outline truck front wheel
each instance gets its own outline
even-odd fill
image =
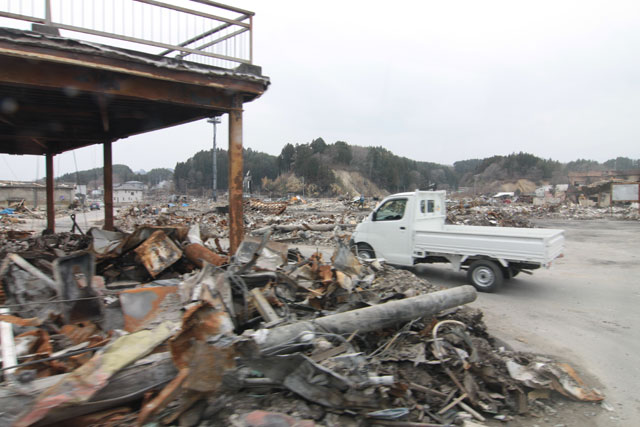
[[[365,243],[358,243],[356,249],[357,247],[357,256],[364,259],[372,259],[376,258],[375,253],[375,252],[371,246]]]
[[[476,260],[468,267],[467,277],[468,281],[480,292],[495,292],[500,288],[504,280],[503,274],[499,266],[495,262],[486,260]]]

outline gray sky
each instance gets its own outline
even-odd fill
[[[640,2],[636,0],[587,1],[327,1],[323,2],[239,0],[226,3],[254,11],[254,61],[273,82],[264,96],[245,106],[244,146],[277,155],[286,143],[306,143],[320,136],[329,144],[341,139],[353,145],[382,146],[404,157],[446,164],[459,160],[523,151],[564,162],[584,158],[602,161],[619,156],[640,158]],[[170,167],[211,146],[212,127],[203,121],[114,142],[114,163],[125,163],[135,170]],[[33,179],[44,174],[44,158],[1,155],[0,179]],[[79,170],[102,166],[102,147],[90,147],[75,151]],[[55,157],[56,175],[76,170],[72,152]],[[227,147],[227,117],[218,129],[218,146]]]

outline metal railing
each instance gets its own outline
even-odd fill
[[[251,64],[253,60],[252,44],[252,12],[208,0],[170,0],[165,2],[153,0],[0,0],[0,26],[20,28],[29,23],[42,25],[60,30],[63,36],[139,51],[152,54],[231,69],[241,64]]]

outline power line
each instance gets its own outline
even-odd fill
[[[20,180],[15,173],[11,168],[7,160],[6,156],[2,156],[6,166],[14,177],[16,181],[20,181]]]

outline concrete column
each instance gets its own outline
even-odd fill
[[[55,233],[55,204],[54,183],[53,154],[46,154],[46,201],[47,223],[47,229],[54,233]]]
[[[229,114],[229,212],[229,225],[230,253],[234,254],[244,237],[243,224],[243,153],[242,130],[242,98],[237,95],[233,98],[232,105],[232,109]]]
[[[104,177],[103,175],[104,187],[104,213],[105,217],[104,230],[114,230],[113,203],[113,183],[112,160],[112,142],[110,141],[103,144],[104,159],[103,164],[103,169]]]

